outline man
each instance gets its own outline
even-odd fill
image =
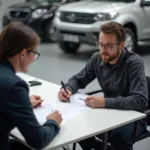
[[[68,101],[68,100],[72,94],[76,93],[78,89],[83,88],[96,78],[104,93],[104,98],[99,96],[90,96],[85,99],[85,103],[89,106],[93,108],[109,108],[125,110],[135,110],[143,113],[147,106],[148,102],[148,96],[146,80],[144,69],[144,65],[142,60],[140,56],[132,52],[128,52],[128,51],[125,47],[125,33],[122,25],[116,22],[110,22],[101,26],[99,37],[99,40],[97,44],[100,50],[100,57],[99,53],[95,53],[91,58],[83,69],[78,73],[70,79],[66,85],[67,93],[61,88],[58,96],[61,101]],[[133,139],[135,123],[132,123],[116,129],[110,132],[108,139],[112,146],[114,150],[133,150],[134,139]],[[97,150],[97,149],[101,148],[97,144],[94,138],[90,138],[79,142],[79,143],[84,150],[89,150],[93,148]],[[138,121],[138,129],[136,134],[137,136],[146,129],[146,124],[145,120]]]

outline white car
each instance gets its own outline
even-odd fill
[[[111,21],[115,21],[121,23],[125,27],[126,37],[126,47],[131,51],[135,51],[137,45],[150,45],[150,0],[83,0],[83,1],[67,4],[60,7],[57,12],[53,21],[55,27],[56,27],[58,42],[60,47],[64,52],[71,53],[75,53],[79,47],[82,43],[86,43],[94,45],[98,38],[100,26],[104,23]]]

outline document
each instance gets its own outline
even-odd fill
[[[78,93],[73,95],[72,95],[70,99],[70,103],[68,102],[61,102],[60,100],[56,100],[50,101],[50,104],[53,106],[57,106],[58,108],[62,108],[72,112],[77,112],[86,111],[90,109],[87,105],[86,105],[84,100],[86,99],[87,95]]]
[[[43,105],[41,107],[35,108],[33,109],[35,110],[33,110],[36,117],[38,121],[41,125],[45,123],[46,121],[46,117],[50,114],[54,112],[55,110],[59,110],[59,111],[62,115],[63,120],[62,124],[63,123],[69,119],[72,118],[78,114],[74,112],[71,112],[67,110],[61,108],[55,107],[51,105],[47,104]]]
[[[48,115],[56,110],[57,110],[62,114],[63,122],[61,123],[64,123],[69,120],[73,118],[80,113],[90,110],[92,108],[90,108],[85,104],[84,99],[88,96],[83,94],[78,93],[76,94],[75,94],[71,97],[70,102],[71,103],[67,102],[62,102],[59,100],[51,100],[47,103],[43,103],[43,105],[41,107],[35,108],[33,110],[36,117],[40,124],[41,124],[45,123],[46,119],[46,118]]]

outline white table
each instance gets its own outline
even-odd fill
[[[71,120],[70,120],[62,125],[59,133],[48,146],[45,147],[44,150],[48,150],[60,147],[67,145],[71,143],[77,142],[83,139],[97,135],[111,130],[116,128],[127,124],[141,119],[146,117],[146,115],[145,114],[134,111],[125,111],[109,109],[92,109],[92,110],[82,113]],[[49,101],[53,99],[57,99],[57,95],[60,88],[60,86],[43,80],[37,79],[42,82],[42,85],[36,86],[34,86],[30,88],[30,94],[39,94],[44,100]],[[23,137],[17,129],[13,129],[12,134],[13,135],[24,143],[25,143],[25,141]],[[35,79],[37,77],[33,77],[23,74],[18,75],[23,78],[27,81]]]

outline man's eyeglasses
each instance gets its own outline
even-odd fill
[[[30,53],[30,52],[34,53],[34,61],[38,59],[40,55],[41,54],[37,52],[32,50],[29,50],[26,52]]]
[[[96,42],[96,48],[101,49],[99,50],[105,49],[106,50],[111,51],[115,48],[114,47],[118,46],[118,44],[106,43],[108,44],[102,44],[98,42]]]

